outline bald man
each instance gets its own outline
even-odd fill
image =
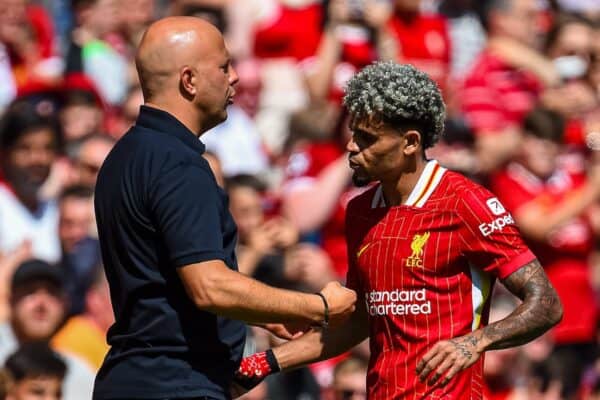
[[[245,322],[262,326],[283,337],[290,338],[296,332],[283,323],[293,322],[297,326],[340,324],[353,312],[356,294],[335,282],[329,284],[317,295],[280,290],[262,284],[238,273],[235,255],[236,227],[228,210],[226,195],[218,186],[207,162],[202,156],[205,149],[198,136],[227,118],[227,105],[232,104],[237,78],[221,35],[212,25],[195,18],[174,17],[160,20],[149,27],[140,44],[136,61],[145,101],[135,125],[114,146],[99,172],[96,188],[95,203],[100,242],[116,320],[108,334],[110,350],[97,376],[94,399],[228,399],[232,376],[240,362],[245,339]]]

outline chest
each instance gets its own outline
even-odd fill
[[[354,253],[356,269],[366,290],[371,286],[384,287],[409,288],[413,286],[422,287],[422,283],[429,283],[434,280],[456,276],[462,273],[468,266],[462,254],[463,244],[462,224],[458,216],[451,212],[418,209],[409,207],[399,207],[393,209],[367,223],[362,231],[356,238],[355,245],[350,248]]]

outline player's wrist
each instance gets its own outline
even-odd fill
[[[237,371],[234,378],[234,382],[247,390],[249,390],[256,386],[269,375],[279,372],[281,369],[277,360],[272,350],[268,348],[268,350],[243,358]]]

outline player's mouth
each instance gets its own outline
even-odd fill
[[[233,92],[229,94],[227,98],[227,105],[232,105],[234,102],[235,91],[231,91]]]
[[[359,163],[354,162],[351,160],[349,160],[349,165],[351,169],[356,170],[360,168],[362,167],[358,164]]]

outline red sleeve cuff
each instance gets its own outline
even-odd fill
[[[500,279],[504,279],[514,272],[521,268],[523,266],[533,261],[537,257],[528,249],[522,253],[512,258],[504,264],[496,267],[497,274]]]

